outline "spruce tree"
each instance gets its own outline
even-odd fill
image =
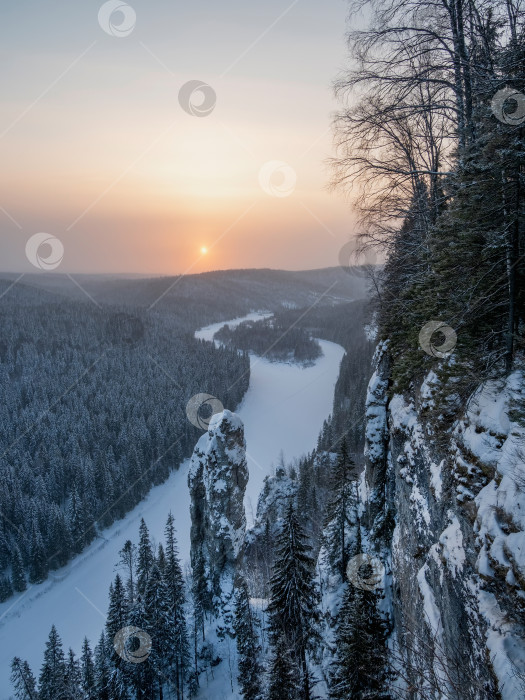
[[[234,626],[238,655],[238,667],[239,671],[238,680],[242,697],[246,700],[259,700],[261,696],[261,686],[262,670],[258,660],[260,649],[258,637],[255,625],[255,620],[251,608],[248,587],[245,579],[241,578],[237,583],[235,595],[235,609]]]
[[[68,700],[67,696],[66,677],[66,664],[61,640],[54,625],[51,629],[44,653],[44,661],[41,670],[39,680],[39,700]]]
[[[109,700],[109,686],[111,669],[109,660],[111,647],[106,638],[105,632],[102,632],[99,641],[94,650],[95,682],[95,697],[99,700]]]
[[[175,685],[177,696],[177,700],[181,700],[184,696],[184,684],[187,678],[190,660],[189,643],[184,607],[185,602],[184,579],[178,556],[178,549],[175,535],[174,518],[170,512],[167,521],[165,531],[166,546],[165,551],[165,564],[163,576],[167,589],[167,598],[174,645],[173,654]]]
[[[141,519],[139,530],[138,561],[137,562],[137,590],[139,595],[144,595],[147,583],[154,561],[154,557],[149,535],[149,532],[144,519]]]
[[[6,576],[0,576],[0,603],[8,599],[13,593],[13,587],[10,579]]]
[[[292,503],[290,501],[282,527],[277,539],[274,570],[270,584],[271,592],[268,610],[270,618],[270,638],[275,652],[278,639],[283,636],[300,674],[301,681],[300,700],[310,700],[312,696],[310,675],[308,667],[308,653],[316,650],[319,640],[318,624],[319,620],[318,604],[319,596],[315,580],[315,564],[311,555],[307,537],[296,516]]]
[[[388,625],[378,610],[378,594],[374,591],[370,591],[355,587],[349,582],[345,591],[341,607],[336,620],[336,653],[330,680],[330,700],[348,700],[346,698],[384,700],[389,700],[388,685],[391,675],[388,666],[386,641],[388,634]]]
[[[268,683],[268,689],[267,700],[296,700],[299,696],[298,694],[299,690],[297,669],[292,657],[288,643],[284,633],[280,633],[274,640],[273,645],[273,651],[270,668]]]
[[[108,642],[112,644],[115,637],[118,632],[127,625],[127,617],[128,607],[123,583],[119,574],[117,574],[113,583],[110,584],[108,614],[106,620],[106,630]]]
[[[136,546],[128,539],[119,553],[119,567],[121,567],[127,572],[126,587],[127,598],[130,605],[134,602],[135,596],[135,582],[134,577],[136,558]]]
[[[163,570],[164,571],[166,564],[166,558],[164,548],[162,544],[163,543],[159,543],[156,560],[156,564],[162,574]]]
[[[66,667],[65,681],[66,689],[66,696],[67,700],[78,700],[82,697],[81,678],[81,672],[80,665],[71,647],[68,652]]]
[[[37,696],[36,681],[30,668],[27,661],[22,661],[19,657],[15,657],[12,661],[11,666],[11,682],[14,688],[17,700],[37,700]]]
[[[22,592],[26,590],[27,586],[25,572],[20,551],[17,545],[15,544],[12,555],[12,573],[11,577],[13,590],[17,592]]]
[[[151,652],[147,662],[155,673],[159,700],[163,699],[163,685],[166,679],[169,668],[173,660],[174,644],[173,636],[175,631],[171,624],[168,590],[158,566],[154,564],[149,577],[144,597],[144,610],[145,630],[151,637],[153,642]]]
[[[84,547],[85,541],[85,530],[86,530],[81,499],[75,486],[72,491],[68,507],[68,515],[67,513],[69,528],[72,539],[72,548],[75,553],[80,553]]]
[[[127,695],[126,663],[117,653],[114,647],[114,641],[116,636],[127,624],[128,607],[123,583],[121,577],[117,573],[114,583],[110,585],[108,615],[106,621],[106,632],[110,653],[109,658],[112,669],[110,675],[108,686],[110,700],[125,700]]]
[[[324,544],[328,553],[328,558],[333,570],[339,572],[341,579],[346,580],[346,568],[353,551],[351,533],[348,531],[358,523],[356,482],[354,470],[355,466],[348,454],[346,439],[343,439],[336,462],[331,475],[331,500],[328,507],[328,523],[324,535]]]
[[[125,700],[129,697],[127,689],[129,685],[128,678],[129,675],[121,664],[120,665],[116,667],[114,665],[110,670],[108,685],[108,696],[109,700]]]
[[[58,506],[54,506],[50,530],[51,534],[50,541],[52,544],[52,554],[49,560],[49,569],[56,569],[65,565],[69,560],[71,556],[72,546],[72,538],[67,519],[62,510]]]
[[[93,655],[87,637],[83,641],[80,663],[81,665],[81,684],[84,700],[96,700],[95,667],[93,659]]]
[[[129,662],[128,667],[128,672],[131,686],[135,694],[137,700],[149,700],[154,699],[157,685],[154,671],[149,658],[143,661],[138,663]],[[138,600],[130,610],[128,620],[129,625],[138,628],[147,632],[148,622],[147,624],[144,598]],[[134,649],[134,640],[130,639],[128,643]],[[153,637],[151,642],[155,643]]]
[[[31,539],[29,569],[29,579],[30,583],[41,583],[46,579],[48,572],[48,566],[45,548],[40,531],[36,522],[33,520]]]

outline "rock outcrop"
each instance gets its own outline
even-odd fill
[[[208,430],[199,440],[193,454],[188,479],[191,496],[191,563],[199,590],[200,602],[205,612],[218,615],[226,599],[230,599],[236,573],[240,568],[246,525],[243,501],[248,478],[248,472],[245,450],[244,426],[239,417],[227,409],[211,418]]]
[[[402,685],[425,689],[425,698],[465,698],[514,700],[525,695],[525,390],[523,373],[517,371],[501,384],[490,383],[480,387],[462,418],[443,435],[429,417],[439,382],[432,371],[410,396],[388,395],[389,379],[388,347],[380,346],[376,360],[376,370],[370,383],[367,405],[367,463],[360,485],[364,548],[381,557],[387,568],[384,608],[394,622],[392,643]]]

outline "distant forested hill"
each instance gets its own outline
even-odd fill
[[[258,270],[230,270],[178,277],[133,278],[90,275],[74,275],[74,279],[83,287],[85,293],[65,275],[51,274],[27,275],[16,285],[18,294],[23,294],[21,285],[35,287],[49,295],[86,301],[86,291],[98,304],[116,304],[172,313],[177,324],[191,330],[222,319],[227,320],[254,310],[276,310],[287,307],[327,306],[367,297],[367,282],[362,278],[348,275],[339,267],[297,272],[264,269]],[[0,275],[0,293],[16,279],[17,275]]]
[[[195,328],[223,319],[230,319],[261,307],[276,309],[307,304],[306,309],[330,308],[355,289],[362,295],[363,284],[354,284],[342,271],[330,270],[310,274],[269,271],[236,271],[173,279],[111,279],[103,277],[80,277],[79,282],[94,299],[90,300],[67,277],[55,275],[28,276],[13,285],[12,275],[0,280],[2,335],[0,342],[0,476],[3,486],[0,496],[0,599],[43,579],[91,541],[101,529],[124,515],[146,495],[152,485],[161,482],[192,450],[201,432],[188,421],[184,408],[193,395],[204,392],[218,397],[226,408],[236,409],[249,384],[249,358],[232,349],[218,348],[193,338]]]

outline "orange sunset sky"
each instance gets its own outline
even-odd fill
[[[330,120],[337,107],[330,85],[347,63],[345,44],[347,5],[343,0],[316,2],[309,0],[254,2],[198,0],[190,3],[136,0],[114,3],[109,25],[99,13],[103,2],[17,0],[2,9],[1,46],[2,59],[0,137],[1,161],[0,214],[2,271],[26,271],[31,267],[24,254],[25,243],[35,232],[47,232],[61,240],[65,251],[62,272],[171,274],[229,268],[265,267],[299,269],[337,265],[339,249],[355,231],[351,210],[341,193],[328,192],[329,170],[325,160],[333,153]],[[179,90],[192,79],[209,84],[216,96],[215,107],[205,116],[194,116],[180,107]],[[284,162],[297,180],[286,196],[273,196],[261,186],[261,168],[270,161]],[[283,175],[275,171],[266,189],[281,188]],[[202,95],[193,95],[198,109]]]

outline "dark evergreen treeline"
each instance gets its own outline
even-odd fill
[[[269,319],[254,321],[246,321],[233,328],[226,325],[216,333],[215,338],[227,346],[237,348],[247,352],[251,352],[275,361],[283,361],[290,360],[300,363],[311,363],[321,356],[321,348],[318,342],[308,333],[303,329],[285,323],[274,317]]]
[[[145,521],[141,521],[138,546],[127,540],[120,554],[119,568],[123,570],[123,577],[118,573],[110,587],[108,611],[105,627],[93,651],[88,640],[84,640],[81,656],[78,661],[72,649],[65,655],[60,637],[55,627],[51,629],[44,653],[44,658],[37,683],[28,664],[15,657],[12,663],[12,680],[18,700],[123,700],[132,697],[142,700],[162,699],[165,688],[178,700],[187,697],[186,688],[193,688],[192,670],[185,607],[185,582],[178,555],[173,516],[169,514],[165,530],[165,543],[154,550]]]
[[[458,335],[452,361],[442,363],[439,371],[447,397],[441,403],[451,416],[482,379],[510,371],[515,357],[524,350],[525,281],[525,12],[516,0],[428,0],[373,3],[369,29],[350,32],[349,44],[356,66],[336,86],[348,105],[336,120],[339,154],[335,162],[335,184],[344,187],[354,183],[361,191],[359,202],[364,245],[377,245],[386,251],[386,263],[377,280],[380,338],[389,340],[393,366],[394,388],[404,390],[433,365],[448,332],[434,332],[427,354],[420,346],[419,332],[431,320],[441,321]],[[354,6],[369,4],[359,0]]]
[[[266,480],[260,499],[255,527],[247,535],[245,563],[246,576],[253,595],[268,601],[268,632],[270,652],[266,662],[268,673],[266,683],[268,700],[305,700],[328,695],[333,699],[374,697],[388,699],[392,676],[386,642],[390,631],[388,616],[381,609],[381,590],[365,590],[348,580],[347,566],[351,558],[362,553],[357,483],[359,473],[343,438],[336,453],[319,452],[292,465],[279,464],[275,475]],[[303,647],[296,634],[305,634],[309,641]],[[332,596],[332,602],[321,604],[320,595]],[[329,591],[321,589],[329,581]]]
[[[379,611],[380,595],[346,581],[347,559],[361,549],[354,466],[343,442],[332,471],[323,547],[330,552],[326,565],[342,586],[343,603],[332,619],[322,619],[319,579],[310,537],[301,523],[302,516],[293,498],[284,499],[275,538],[270,542],[274,552],[263,627],[253,609],[249,585],[241,572],[237,572],[231,629],[227,623],[223,634],[235,637],[239,691],[245,700],[314,700],[319,682],[328,686],[330,698],[388,698],[384,683],[391,677],[386,652],[388,622]],[[169,515],[165,530],[165,541],[154,550],[145,521],[141,521],[138,546],[128,540],[120,552],[119,571],[110,587],[106,626],[93,651],[86,638],[78,661],[72,650],[65,652],[55,626],[50,632],[37,682],[27,663],[16,657],[12,663],[12,680],[17,700],[161,700],[165,697],[182,698],[196,696],[208,670],[225,661],[206,643],[199,624],[198,595],[190,606],[185,592],[196,589],[194,583],[186,582],[179,562],[173,516]],[[335,648],[326,649],[326,624],[334,631]],[[333,660],[324,670],[321,661],[328,651]],[[131,626],[136,631],[120,637]]]
[[[101,528],[122,517],[146,495],[152,485],[161,483],[191,452],[201,432],[187,421],[185,407],[190,397],[205,390],[233,409],[240,401],[249,383],[249,359],[232,350],[195,340],[188,332],[182,332],[173,317],[70,301],[39,303],[34,294],[19,300],[15,294],[2,299],[2,340],[0,344],[0,442],[2,449],[0,456],[0,602],[14,591],[23,591],[28,583],[42,582],[50,571],[59,568],[94,539]]]
[[[309,536],[313,556],[317,558],[323,541],[323,532],[330,514],[332,491],[337,482],[336,455],[344,447],[352,463],[351,476],[355,479],[363,464],[365,409],[366,392],[374,344],[363,328],[370,322],[369,301],[357,301],[323,309],[312,308],[306,315],[303,309],[287,309],[276,314],[280,323],[296,324],[317,337],[341,344],[347,350],[341,362],[339,377],[336,383],[332,415],[325,421],[315,450],[292,465],[286,466],[283,460],[277,465],[274,476],[266,479],[259,498],[255,527],[247,533],[246,548],[247,576],[251,590],[256,597],[268,598],[269,582],[274,562],[274,542],[280,521],[284,516],[284,505],[292,498],[301,518],[301,524]]]

